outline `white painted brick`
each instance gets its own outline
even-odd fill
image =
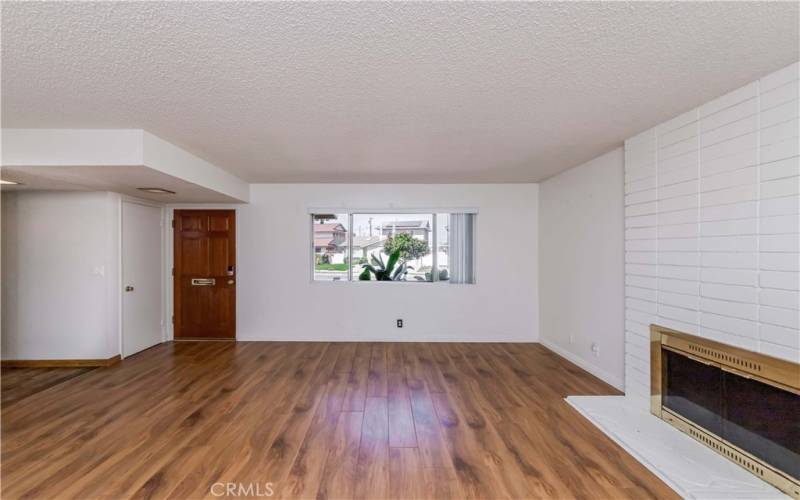
[[[758,105],[756,97],[748,100],[722,110],[714,114],[700,120],[700,131],[702,133],[742,119],[755,114],[758,112]]]
[[[761,322],[770,325],[793,329],[800,335],[800,312],[796,309],[790,309],[771,307],[761,305],[759,312],[759,318]]]
[[[697,238],[686,238],[682,239],[663,239],[658,242],[659,251],[671,252],[688,251],[694,252],[698,250],[699,243]]]
[[[693,122],[668,132],[659,135],[658,140],[659,149],[679,142],[696,137],[699,131],[699,128],[697,122]]]
[[[781,123],[768,127],[764,128],[759,132],[760,142],[762,146],[788,140],[799,136],[800,120],[796,119]]]
[[[643,359],[649,356],[649,347],[641,346],[642,345],[626,342],[625,348],[628,353],[633,357],[639,359]]]
[[[700,198],[700,206],[704,207],[729,204],[743,202],[757,199],[758,193],[757,185],[742,185],[704,193]]]
[[[800,215],[795,214],[793,215],[787,215],[763,217],[760,219],[759,226],[759,232],[762,234],[788,234],[800,232]]]
[[[699,235],[699,231],[698,224],[695,223],[691,224],[667,225],[658,225],[658,239],[673,238],[693,238]]]
[[[699,107],[699,116],[703,118],[740,103],[756,97],[758,86],[756,82],[752,82],[711,101],[704,104]]]
[[[663,316],[659,316],[657,320],[659,325],[665,327],[691,334],[697,334],[699,329],[697,321],[689,322],[682,321],[669,317]]]
[[[800,177],[791,177],[763,182],[760,184],[761,195],[761,199],[778,198],[788,196],[795,196],[800,194]]]
[[[750,337],[744,337],[729,333],[716,330],[701,326],[700,329],[699,336],[740,348],[750,350],[756,350],[758,347],[758,342],[756,338]]]
[[[775,271],[771,271],[761,270],[759,276],[759,280],[761,288],[773,288],[794,291],[800,290],[800,276],[797,272]]]
[[[687,154],[691,152],[699,150],[699,139],[697,136],[693,136],[688,139],[664,147],[660,147],[658,151],[658,157],[659,161]]]
[[[761,289],[759,292],[759,303],[766,306],[779,307],[789,309],[800,309],[800,292],[796,291],[772,289]]]
[[[626,217],[635,216],[645,215],[650,214],[654,214],[658,212],[658,205],[657,201],[655,201],[642,203],[629,205],[625,207],[625,213]]]
[[[659,157],[657,168],[659,176],[665,173],[697,166],[699,159],[699,157],[697,150],[668,158]]]
[[[626,308],[626,318],[633,321],[648,325],[655,322],[657,317],[651,314],[646,313],[632,309]]]
[[[699,196],[695,194],[688,195],[664,200],[660,200],[658,206],[659,212],[664,212],[694,208],[699,207]]]
[[[646,227],[644,228],[634,228],[626,229],[625,234],[626,240],[645,239],[654,239],[658,236],[656,227]]]
[[[667,292],[659,291],[658,296],[658,303],[670,306],[694,310],[698,310],[699,304],[699,297],[695,295],[680,294]]]
[[[658,199],[661,200],[698,193],[698,181],[689,181],[680,183],[662,187],[658,191]]]
[[[754,147],[751,149],[735,153],[731,155],[718,158],[700,163],[700,173],[701,177],[706,177],[723,172],[737,170],[745,167],[757,165],[759,163],[758,154],[758,149]]]
[[[625,289],[625,296],[627,297],[654,302],[658,301],[658,292],[652,289],[626,286]]]
[[[642,191],[626,195],[625,198],[625,206],[629,205],[646,202],[655,201],[657,200],[658,193],[657,189],[652,189],[650,190]]]
[[[627,275],[625,279],[626,285],[633,286],[641,288],[646,288],[655,290],[658,286],[658,278],[654,277],[641,276],[631,275]]]
[[[627,240],[625,243],[625,251],[643,251],[656,252],[658,248],[657,241],[656,239],[647,239],[643,240]]]
[[[658,223],[664,225],[678,224],[695,223],[698,221],[698,209],[688,209],[662,213],[658,215]]]
[[[787,83],[800,79],[800,63],[797,62],[763,77],[759,81],[760,91],[763,92],[779,87]]]
[[[727,251],[738,252],[752,252],[757,251],[757,236],[721,236],[717,237],[700,237],[700,250],[711,252],[723,252]]]
[[[757,300],[757,288],[751,287],[704,283],[700,283],[700,296],[705,297],[751,304],[755,304]]]
[[[758,265],[758,258],[756,252],[704,252],[700,254],[701,260],[700,265],[706,268],[723,268],[746,269],[757,269]]]
[[[706,147],[715,144],[750,133],[758,131],[758,115],[752,115],[742,119],[705,132],[701,134],[700,141],[701,147]]]
[[[658,305],[654,302],[632,298],[628,298],[625,300],[626,308],[652,314],[656,314],[658,310]]]
[[[658,276],[657,266],[653,265],[639,264],[626,264],[625,266],[626,272],[633,275],[646,276],[651,276],[655,277]]]
[[[776,88],[761,92],[760,99],[760,104],[761,110],[766,110],[787,102],[798,99],[800,96],[800,83],[796,80],[784,84]]]
[[[695,252],[665,252],[657,252],[657,260],[659,264],[668,265],[691,266],[695,267],[699,265],[700,258],[700,254]]]
[[[705,236],[732,236],[757,234],[758,221],[754,218],[748,219],[730,220],[710,222],[700,222],[700,235]]]
[[[645,373],[649,372],[649,363],[645,360],[641,360],[632,356],[629,358],[630,364],[629,368],[635,369],[641,371]]]
[[[652,227],[658,225],[658,216],[654,214],[652,215],[647,215],[631,217],[626,217],[625,222],[625,227]]]
[[[757,167],[753,166],[737,170],[726,172],[706,177],[700,178],[700,188],[701,192],[705,192],[749,184],[755,184],[757,181]]]
[[[630,336],[634,336],[639,337],[645,339],[649,344],[649,338],[650,332],[649,325],[636,322],[628,320],[625,320],[626,337]]]
[[[658,186],[656,177],[650,177],[643,179],[639,180],[628,183],[625,184],[625,193],[628,194],[653,189]]]
[[[800,212],[800,198],[793,196],[785,197],[764,200],[763,198],[759,203],[760,207],[760,215],[763,217],[769,216],[799,214]]]
[[[759,248],[761,252],[796,252],[800,251],[800,237],[796,234],[784,234],[780,235],[759,235]]]
[[[655,149],[651,150],[629,150],[625,152],[625,159],[626,169],[630,171],[640,168],[645,168],[655,163],[657,158]]]
[[[726,284],[748,286],[757,286],[758,282],[758,271],[754,270],[713,268],[703,269],[700,272],[700,279],[702,283]]]
[[[661,291],[686,294],[693,294],[695,295],[699,293],[699,282],[696,280],[669,279],[658,277],[658,289]]]
[[[774,357],[787,360],[796,363],[800,363],[800,350],[797,348],[788,347],[767,342],[762,340],[760,343],[758,352]],[[646,404],[644,401],[642,404]]]
[[[783,159],[769,163],[765,163],[759,166],[760,171],[759,173],[761,181],[765,181],[794,176],[800,176],[800,156]]]
[[[800,332],[796,329],[786,328],[778,326],[763,324],[760,329],[760,337],[763,341],[797,349],[800,348]]]
[[[660,265],[658,268],[658,277],[686,280],[697,280],[699,275],[697,267],[665,265]]]
[[[699,174],[697,166],[692,166],[690,167],[676,170],[669,172],[665,172],[659,175],[658,180],[658,186],[667,186],[697,179]]]
[[[700,150],[700,162],[704,163],[711,160],[728,156],[755,148],[757,147],[757,133],[751,133],[730,139],[705,147]]]
[[[700,314],[700,323],[701,327],[710,328],[719,331],[745,337],[754,338],[758,338],[758,322],[714,314],[705,312]]]
[[[659,320],[667,319],[680,321],[680,322],[692,324],[698,324],[699,313],[695,310],[692,310],[660,304],[658,306],[658,312]]]
[[[785,271],[800,271],[800,253],[795,252],[793,253],[789,252],[785,253],[775,252],[761,252],[759,260],[759,266],[762,270]]]
[[[655,252],[626,252],[625,257],[625,262],[633,264],[656,264],[657,262],[658,254]]]
[[[657,126],[654,130],[659,137],[673,130],[675,130],[698,120],[698,109],[693,109],[677,116]]]
[[[767,163],[800,155],[800,140],[796,137],[787,140],[761,146],[760,151],[760,161],[763,163]]]
[[[704,207],[699,210],[699,217],[702,222],[712,221],[733,220],[751,218],[758,216],[758,201],[748,201],[737,203],[724,205],[720,205],[708,207]]]
[[[755,304],[745,304],[738,302],[733,302],[702,297],[700,300],[699,307],[701,312],[713,313],[726,316],[754,321],[758,320],[758,306]]]
[[[643,179],[650,177],[655,177],[657,173],[657,165],[654,163],[649,165],[638,168],[629,168],[626,164],[625,182],[630,182]]]
[[[765,128],[779,123],[798,118],[800,115],[800,99],[788,102],[767,110],[762,110],[759,116],[760,118],[760,127]]]

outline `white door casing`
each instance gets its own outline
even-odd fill
[[[129,356],[163,341],[162,310],[162,268],[162,208],[123,200],[122,207],[122,353],[123,357]]]

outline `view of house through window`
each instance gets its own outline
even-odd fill
[[[335,214],[312,214],[313,229],[314,281],[388,281],[474,283],[474,214],[424,213],[353,213]],[[451,251],[458,260],[451,263]]]

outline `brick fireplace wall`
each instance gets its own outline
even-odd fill
[[[625,373],[626,395],[641,399],[649,397],[649,324],[652,323],[784,359],[800,362],[800,140],[798,132],[800,109],[800,63],[795,63],[631,138],[625,141]]]

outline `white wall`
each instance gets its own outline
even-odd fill
[[[541,338],[543,344],[614,386],[622,389],[624,381],[624,280],[623,171],[624,167],[623,150],[620,148],[540,183],[540,235],[539,239]],[[600,349],[596,356],[590,348],[594,342]]]
[[[237,339],[242,340],[296,340],[503,341],[534,342],[538,340],[537,185],[345,185],[323,184],[256,184],[251,186],[250,204],[237,206],[238,265],[237,290]],[[407,283],[311,282],[309,207],[378,208],[478,208],[477,231],[477,285]],[[404,318],[404,328],[399,329],[394,325],[397,318]]]
[[[800,360],[800,200],[800,139],[798,133],[800,106],[800,64],[794,64],[635,136],[625,142],[626,310],[626,393],[645,402],[649,394],[649,323],[654,323],[751,350],[794,361]]]
[[[2,359],[95,359],[108,358],[119,353],[118,325],[119,219],[120,195],[101,192],[22,192],[2,194]]]

